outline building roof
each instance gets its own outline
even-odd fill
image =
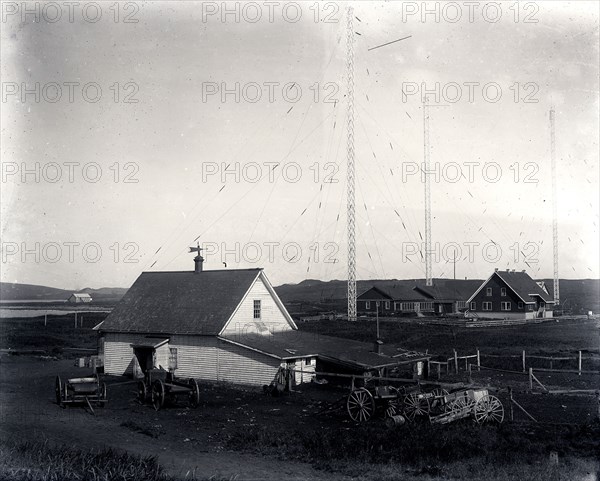
[[[100,329],[105,331],[179,334],[218,335],[263,269],[254,269],[234,269],[207,271],[196,273],[192,271],[170,272],[145,272],[141,274],[104,322]]]
[[[73,293],[71,297],[73,297],[73,296],[77,298],[87,299],[90,298],[91,300],[91,295],[87,293]]]
[[[553,297],[548,293],[524,271],[518,272],[496,270],[479,288],[471,297],[469,301],[478,294],[494,275],[498,276],[508,287],[514,291],[516,295],[526,303],[530,303],[535,302],[535,297],[539,297],[547,303],[553,303]]]
[[[361,299],[368,299],[368,297],[362,297],[372,289],[376,290],[391,300],[402,301],[425,301],[429,299],[421,293],[408,286],[400,284],[391,284],[380,285],[374,284],[370,289],[362,293],[358,298]]]
[[[246,334],[219,336],[222,340],[248,348],[281,359],[293,359],[316,356],[322,359],[346,365],[351,367],[371,369],[379,367],[408,363],[429,358],[426,354],[413,351],[407,351],[396,346],[384,344],[380,346],[382,354],[374,353],[374,343],[370,343],[300,331],[283,331],[266,336],[258,334]]]
[[[458,301],[465,301],[470,298],[473,293],[481,286],[481,280],[453,279],[451,280],[436,280],[432,286],[418,285],[414,288],[419,292],[421,292],[435,300]]]

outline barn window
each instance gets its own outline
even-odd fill
[[[256,319],[260,319],[261,317],[261,300],[254,300],[253,303],[253,318]]]
[[[365,301],[365,308],[366,310],[370,310],[371,308],[371,302],[369,301]]]
[[[506,288],[501,288],[501,296],[505,297],[507,295]]]
[[[388,310],[390,309],[390,303],[389,301],[385,301],[385,309]]]
[[[501,302],[501,310],[506,311],[510,311],[511,309],[511,302]]]
[[[470,309],[472,310],[476,310],[476,302],[471,302],[470,305]]]
[[[177,348],[170,348],[169,351],[169,370],[173,371],[177,369]]]
[[[491,311],[492,309],[492,303],[487,301],[484,301],[482,304],[482,310],[485,311]]]
[[[486,296],[492,296],[492,289],[493,288],[490,287],[486,288]]]
[[[397,311],[401,310],[401,303],[398,302],[394,302],[394,310]]]
[[[518,308],[521,309],[523,309],[523,302],[519,302],[518,304]]]

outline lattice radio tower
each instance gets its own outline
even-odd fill
[[[552,193],[552,202],[553,220],[552,224],[553,246],[553,274],[554,276],[553,283],[554,306],[558,306],[560,303],[559,281],[558,264],[558,230],[557,207],[556,169],[555,136],[555,111],[553,106],[552,106],[549,113],[550,125],[550,140],[551,144],[550,149],[551,159]]]
[[[348,321],[357,321],[357,298],[356,275],[356,248],[355,225],[355,162],[354,139],[354,39],[353,16],[353,8],[350,6],[347,11],[347,232],[348,254],[348,287],[347,291],[348,303]]]
[[[425,196],[424,200],[425,204],[425,257],[426,279],[426,286],[432,286],[432,281],[431,238],[431,210],[430,171],[430,150],[429,127],[429,108],[427,96],[423,98],[423,117],[424,139],[424,186]]]

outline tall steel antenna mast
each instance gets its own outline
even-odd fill
[[[558,306],[560,303],[559,280],[558,265],[558,235],[557,202],[556,171],[555,134],[555,113],[554,106],[552,106],[549,115],[550,122],[551,160],[552,190],[552,203],[553,221],[552,225],[553,241],[553,271],[554,278],[553,286],[554,306]]]
[[[354,39],[353,16],[353,7],[349,6],[347,12],[347,131],[347,231],[348,253],[348,321],[357,321],[357,298],[356,275],[356,249],[355,226],[355,162],[354,139]]]
[[[430,180],[429,174],[430,170],[430,150],[429,127],[429,108],[427,96],[423,98],[423,116],[424,138],[424,171],[425,178],[424,182],[425,206],[425,256],[426,278],[426,286],[432,286],[432,271],[431,248],[431,203]]]

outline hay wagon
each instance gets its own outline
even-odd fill
[[[97,406],[103,407],[108,400],[106,384],[100,382],[99,376],[96,374],[89,377],[75,378],[67,379],[64,383],[58,375],[55,381],[55,392],[57,404],[62,407],[73,404],[86,404],[93,413],[92,403]]]
[[[488,389],[464,389],[444,395],[441,404],[443,408],[443,412],[432,416],[430,414],[430,421],[435,424],[444,424],[465,418],[472,417],[479,424],[483,424],[494,423],[499,424],[503,422],[504,418],[504,408],[501,402],[496,396],[490,395]]]
[[[408,388],[403,387],[399,388],[389,385],[365,387],[352,390],[347,399],[346,405],[348,413],[351,419],[357,422],[363,422],[367,421],[377,414],[381,417],[388,418],[402,414],[407,420],[413,420],[417,417],[439,411],[447,391],[438,387],[428,391],[422,391],[420,386]]]
[[[160,368],[147,369],[144,375],[144,379],[138,382],[138,399],[143,403],[150,401],[156,411],[160,410],[164,406],[166,402],[176,402],[182,398],[186,399],[191,407],[198,407],[200,400],[200,395],[199,386],[196,380],[192,378],[186,381],[175,378],[172,373]]]

